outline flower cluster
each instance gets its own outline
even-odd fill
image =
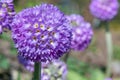
[[[3,29],[11,29],[11,24],[13,20],[13,18],[15,14],[14,7],[13,0],[0,0],[0,35],[2,33]]]
[[[118,12],[119,5],[118,0],[92,0],[90,4],[90,8],[91,14],[97,18],[98,18],[103,21],[110,20],[114,18]]]
[[[33,72],[34,70],[34,64],[36,63],[30,60],[28,60],[23,57],[19,55],[18,56],[18,62],[24,66],[26,70],[29,70],[27,71]],[[43,63],[45,62],[41,62],[42,66],[42,68],[44,68],[48,66],[49,64],[49,62]]]
[[[54,6],[51,4],[40,4],[42,5],[31,8],[26,9],[18,13],[15,17],[13,21],[12,28],[12,37],[15,43],[15,45],[18,50],[19,55],[23,56],[25,58],[35,62],[43,62],[50,61],[54,59],[58,59],[60,57],[65,53],[69,51],[71,43],[71,36],[72,38],[71,27],[69,26],[69,22],[62,12],[55,6]]]
[[[41,74],[41,80],[65,80],[67,75],[67,67],[65,63],[59,60],[56,60],[50,63],[42,63]],[[29,60],[24,59],[22,56],[18,56],[18,60],[28,71],[33,72],[34,70],[34,62],[33,62]]]
[[[42,80],[66,80],[67,72],[67,67],[65,63],[59,60],[57,60],[53,62],[47,66],[47,67],[42,69],[42,75],[44,75]],[[45,77],[46,74],[47,77]],[[47,79],[44,78],[49,78]]]
[[[93,30],[92,32],[91,24],[85,21],[83,17],[79,15],[75,14],[73,14],[68,16],[67,16],[70,22],[71,22],[72,30],[73,28],[72,33],[73,35],[71,43],[71,48],[75,50],[81,50],[79,51],[86,49],[90,43],[93,35]]]

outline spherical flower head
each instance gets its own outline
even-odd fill
[[[31,8],[26,9],[17,14],[14,19],[12,26],[12,36],[19,54],[20,55],[27,59],[31,60],[35,62],[43,62],[50,61],[56,59],[57,59],[67,52],[69,51],[71,42],[71,27],[69,26],[69,22],[62,12],[55,6],[54,6],[51,4],[40,4],[42,5]]]
[[[83,17],[79,15],[75,14],[74,14],[67,16],[69,20],[71,23],[71,25],[73,30],[72,31],[73,37],[72,35],[71,48],[74,50],[81,51],[86,49],[90,43],[93,35],[93,30],[92,32],[91,24],[85,21]]]
[[[13,0],[0,0],[0,35],[3,31],[3,29],[11,29],[11,24],[13,20],[13,18],[15,14],[14,7]]]
[[[108,21],[112,19],[116,16],[118,12],[119,6],[118,0],[91,0],[90,6],[89,6],[91,14],[97,18],[98,18],[103,21]]]

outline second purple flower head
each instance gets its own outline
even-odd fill
[[[73,14],[66,17],[69,19],[69,20],[71,24],[73,30],[72,31],[73,37],[72,38],[71,47],[74,51],[75,50],[81,51],[86,49],[90,43],[93,35],[93,31],[92,30],[91,25],[88,21],[87,23],[82,16],[75,14]]]

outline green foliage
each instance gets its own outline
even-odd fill
[[[94,36],[93,38],[90,45],[89,44],[88,50],[92,51],[94,54],[97,50],[97,48],[95,42],[96,40]]]
[[[116,46],[116,45],[112,48],[114,48],[114,56],[113,54],[114,59],[116,59],[120,60],[120,46]]]
[[[104,76],[103,72],[98,69],[95,69],[95,70],[91,72],[90,80],[104,80]]]
[[[4,34],[0,35],[0,39],[4,40],[9,41],[11,40],[9,35],[6,33],[2,33]]]
[[[68,60],[68,71],[69,69],[68,76],[68,80],[104,80],[104,74],[99,68],[95,67],[92,66],[94,65],[91,66],[87,63],[78,61],[78,60],[72,57],[71,56]]]
[[[40,3],[44,1],[45,0],[40,1],[42,0],[14,0],[15,5],[15,9],[17,13],[18,12],[26,8],[36,6],[34,5],[39,5]],[[22,5],[22,6],[21,7],[21,5]]]
[[[13,40],[12,40],[10,35],[7,33],[2,33],[4,34],[0,35],[0,39],[7,41],[10,43],[10,50],[11,52],[9,53],[14,54],[16,55],[17,53],[16,49],[15,49]],[[11,34],[11,33],[10,32],[10,34]]]
[[[4,69],[8,69],[9,67],[9,62],[4,56],[0,55],[0,68]]]
[[[69,71],[70,70],[73,70],[79,74],[83,75],[90,71],[91,68],[89,64],[87,63],[81,62],[74,58],[70,57],[68,60],[68,64],[67,62],[68,66]]]
[[[88,79],[84,79],[86,78],[84,77],[81,75],[80,75],[74,71],[70,70],[69,69],[67,80],[86,80]]]
[[[14,55],[18,54],[17,53],[17,51],[15,47],[14,46],[13,42],[11,42],[11,44],[10,48],[11,52],[10,53]]]

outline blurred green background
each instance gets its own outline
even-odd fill
[[[82,52],[72,52],[69,59],[68,58],[68,63],[67,63],[69,71],[68,74],[68,80],[104,80],[105,76],[106,66],[106,61],[107,55],[106,51],[105,38],[105,32],[102,26],[99,28],[94,28],[94,37],[90,46],[86,51]],[[37,5],[38,5],[41,3],[46,3],[44,2],[51,3],[58,6],[65,14],[74,14],[72,13],[80,14],[85,17],[86,20],[92,23],[94,18],[91,14],[90,14],[88,6],[89,7],[90,0],[14,0],[15,6],[16,11],[18,12],[25,8],[31,7]],[[19,66],[17,62],[13,63],[13,59],[14,61],[18,60],[15,58],[17,54],[17,52],[15,48],[14,49],[14,45],[10,35],[11,33],[9,32],[7,33],[3,33],[3,35],[0,35],[0,77],[8,77],[11,75],[5,74],[12,71],[13,75],[17,73],[16,72],[15,70],[10,70],[12,66],[13,68],[13,69],[18,67]],[[110,23],[110,29],[112,33],[114,49],[113,61],[111,63],[112,77],[116,80],[120,80],[119,75],[120,77],[120,70],[116,69],[120,67],[120,10],[118,14]],[[31,80],[28,78],[30,74],[26,72],[23,72],[23,76],[24,76],[22,80]],[[13,65],[17,65],[15,66],[13,67]],[[27,75],[24,75],[25,74]]]

